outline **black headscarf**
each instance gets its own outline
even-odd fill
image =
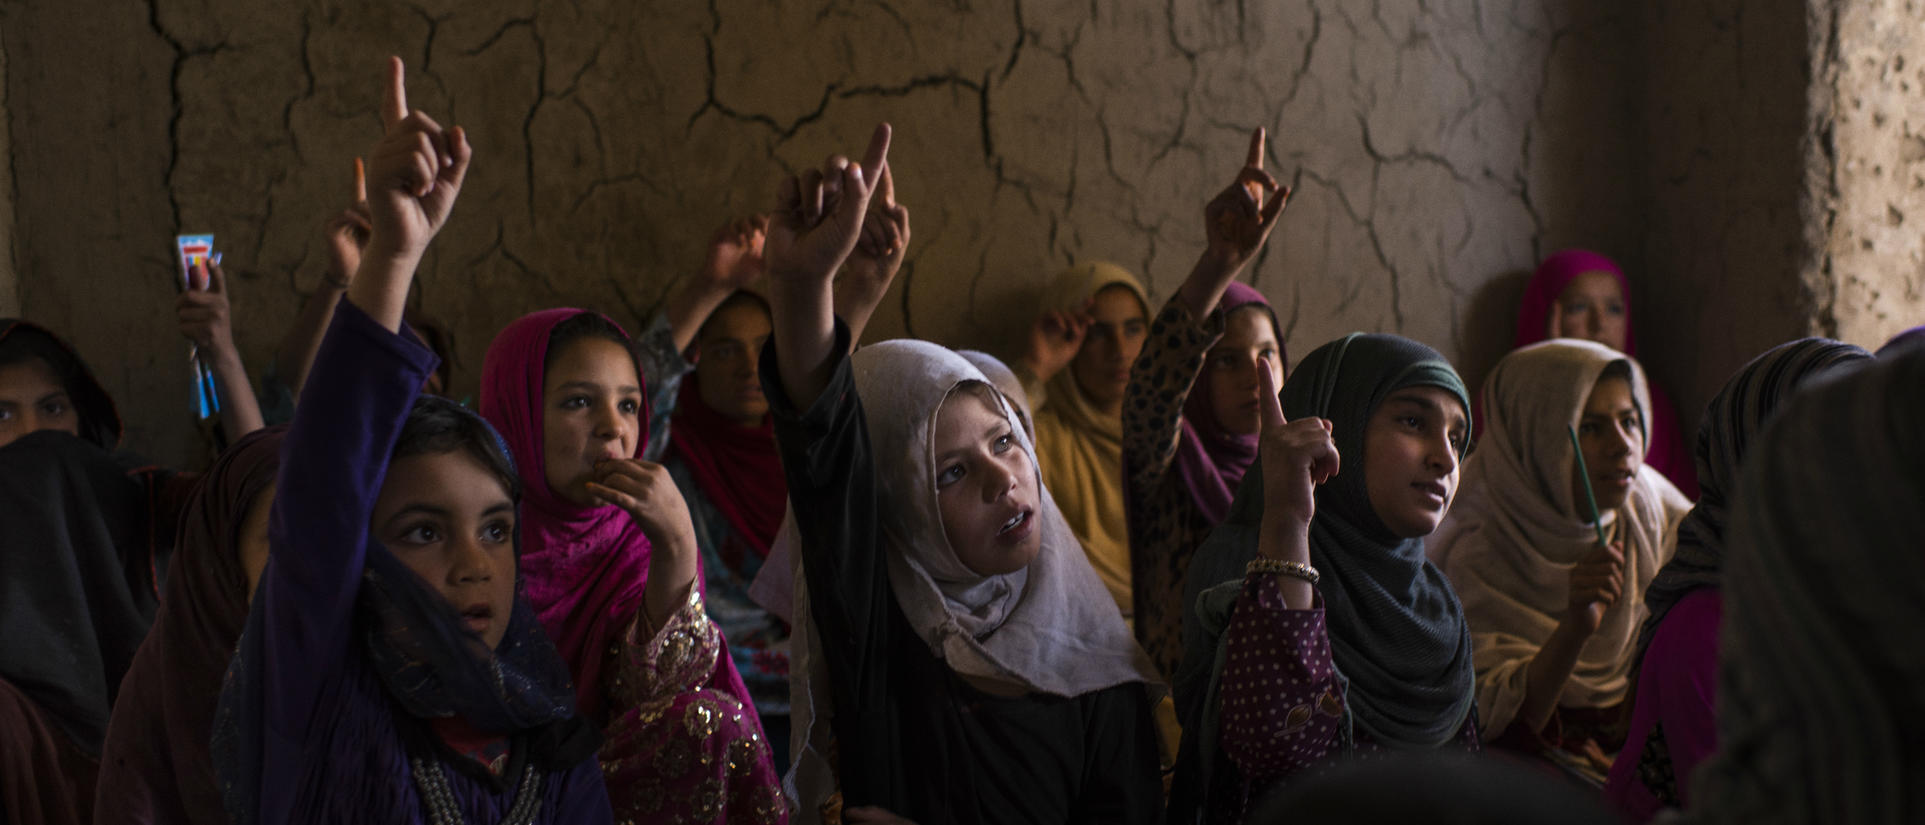
[[[62,384],[80,417],[80,437],[106,450],[116,449],[122,436],[122,425],[114,402],[86,365],[69,345],[42,327],[20,319],[0,318],[0,366],[32,359],[43,362],[50,367]]]
[[[1311,564],[1318,569],[1333,662],[1346,686],[1346,725],[1366,732],[1378,745],[1425,749],[1447,743],[1460,731],[1475,702],[1470,636],[1457,598],[1441,571],[1427,561],[1422,538],[1400,539],[1382,522],[1371,505],[1363,473],[1364,434],[1373,412],[1393,391],[1430,385],[1449,391],[1470,411],[1462,379],[1442,356],[1425,345],[1393,335],[1352,334],[1313,350],[1296,368],[1279,394],[1287,419],[1313,416],[1329,419],[1344,469],[1316,491],[1316,514],[1309,529]],[[1188,751],[1194,741],[1213,741],[1213,732],[1194,740],[1190,733],[1205,725],[1214,683],[1221,627],[1204,615],[1214,587],[1243,580],[1245,565],[1256,556],[1263,505],[1261,462],[1245,474],[1229,513],[1201,547],[1186,579],[1184,661],[1177,674],[1176,695]],[[1214,590],[1215,596],[1233,598],[1232,588]],[[1200,760],[1208,755],[1196,752],[1179,758]]]

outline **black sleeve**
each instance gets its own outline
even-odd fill
[[[848,356],[839,357],[828,385],[807,410],[798,410],[782,387],[773,341],[761,353],[760,376],[768,399],[797,527],[811,614],[818,629],[823,659],[830,674],[840,779],[846,805],[888,804],[903,797],[890,668],[886,652],[900,620],[887,574],[877,516],[879,495],[871,448]],[[838,319],[834,352],[847,353],[851,334]]]
[[[1148,692],[1142,684],[1126,684],[1107,689],[1085,699],[1091,702],[1087,724],[1085,776],[1071,821],[1094,823],[1126,823],[1146,825],[1162,821],[1164,804],[1160,767],[1160,750]]]

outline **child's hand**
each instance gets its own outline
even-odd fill
[[[399,259],[417,260],[437,232],[446,224],[473,155],[460,126],[444,128],[422,112],[408,110],[402,61],[390,57],[388,82],[381,110],[385,133],[371,154],[367,174],[372,231],[368,249]]]
[[[765,248],[766,264],[774,286],[821,284],[830,280],[851,254],[861,235],[871,198],[878,187],[879,173],[886,163],[891,134],[889,124],[879,124],[861,164],[853,164],[841,156],[832,157],[821,171],[813,170],[784,182],[776,211],[772,216]]]
[[[1340,471],[1340,455],[1334,441],[1331,422],[1321,418],[1307,417],[1287,422],[1282,411],[1273,370],[1266,358],[1260,361],[1258,368],[1262,397],[1259,401],[1262,414],[1260,449],[1267,514],[1284,516],[1293,536],[1306,535],[1315,511],[1315,490]]]
[[[1578,562],[1569,573],[1567,621],[1587,636],[1597,631],[1605,612],[1619,600],[1623,593],[1625,560],[1622,542],[1599,547]]]
[[[1262,247],[1292,194],[1262,168],[1266,137],[1265,130],[1259,128],[1252,135],[1245,166],[1234,181],[1205,207],[1206,234],[1208,241],[1206,256],[1226,271],[1239,269]]]
[[[712,237],[701,272],[702,281],[718,292],[729,293],[747,286],[762,275],[765,267],[764,254],[765,239],[770,221],[769,216],[759,214],[744,218],[733,220],[718,229]]]
[[[895,202],[892,175],[886,162],[877,176],[875,192],[864,219],[859,238],[838,280],[854,293],[878,296],[885,292],[904,260],[910,236],[909,214],[907,208]]]
[[[1069,365],[1079,353],[1093,319],[1089,313],[1094,301],[1086,301],[1080,310],[1073,312],[1052,310],[1041,313],[1032,324],[1027,336],[1027,347],[1023,357],[1023,365],[1036,380],[1047,381]]]
[[[358,158],[354,161],[354,181],[353,202],[326,222],[325,231],[329,257],[326,286],[345,291],[359,266],[363,250],[367,246],[373,226],[367,194],[364,162]]]
[[[177,318],[181,333],[201,350],[204,358],[211,362],[218,356],[236,352],[232,335],[230,304],[226,291],[224,272],[220,265],[205,259],[190,272],[189,288],[181,293],[177,300]]]
[[[671,475],[663,465],[637,459],[604,460],[595,466],[595,479],[588,483],[587,490],[603,503],[620,507],[630,515],[653,546],[667,552],[695,552],[694,531],[687,506]]]

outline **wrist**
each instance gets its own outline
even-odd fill
[[[357,269],[364,269],[371,265],[390,265],[405,266],[411,269],[422,257],[426,248],[425,244],[414,244],[398,240],[389,240],[377,234],[364,249]],[[350,277],[343,282],[351,284],[354,278]]]

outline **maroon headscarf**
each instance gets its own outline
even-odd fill
[[[626,511],[614,506],[582,507],[562,499],[547,484],[544,459],[543,396],[546,357],[552,330],[561,323],[588,311],[578,309],[551,309],[526,315],[506,327],[491,343],[484,360],[479,411],[500,433],[512,452],[523,489],[519,528],[522,544],[520,563],[523,591],[574,676],[580,712],[599,724],[609,713],[603,700],[602,669],[611,644],[620,640],[643,603],[651,544]],[[752,704],[730,657],[720,656],[710,684]],[[633,457],[640,458],[646,447],[646,427],[650,414],[645,401],[640,414],[641,430]]]
[[[741,570],[744,547],[761,559],[765,559],[780,527],[787,504],[787,487],[774,434],[772,417],[765,414],[761,423],[747,428],[721,415],[702,400],[697,374],[685,378],[673,422],[670,448],[688,467],[702,493],[732,525],[736,540],[717,550],[732,569]]]
[[[1210,382],[1213,377],[1206,364],[1184,403],[1176,463],[1179,478],[1199,511],[1212,523],[1220,522],[1227,514],[1236,489],[1258,452],[1259,434],[1235,434],[1222,429],[1214,405]],[[1278,342],[1279,366],[1287,369],[1288,357],[1274,312],[1260,291],[1232,280],[1218,304],[1226,319],[1231,312],[1246,306],[1259,306],[1268,318]]]
[[[123,680],[104,745],[95,804],[96,822],[193,824],[227,820],[208,745],[223,678],[248,614],[247,580],[240,558],[240,534],[248,508],[276,480],[285,426],[253,431],[227,450],[197,484],[182,515],[175,554],[158,614]]]
[[[1547,329],[1559,297],[1579,275],[1595,271],[1609,273],[1618,283],[1624,306],[1626,328],[1623,354],[1637,356],[1630,312],[1631,299],[1628,280],[1619,265],[1604,255],[1584,249],[1567,249],[1549,256],[1540,264],[1526,288],[1519,310],[1514,339],[1514,349],[1549,339]],[[1687,497],[1695,501],[1698,496],[1695,463],[1680,433],[1673,402],[1654,380],[1648,386],[1652,409],[1645,412],[1650,431],[1649,442],[1646,446],[1645,462],[1665,476]],[[1481,408],[1473,416],[1481,415]]]

